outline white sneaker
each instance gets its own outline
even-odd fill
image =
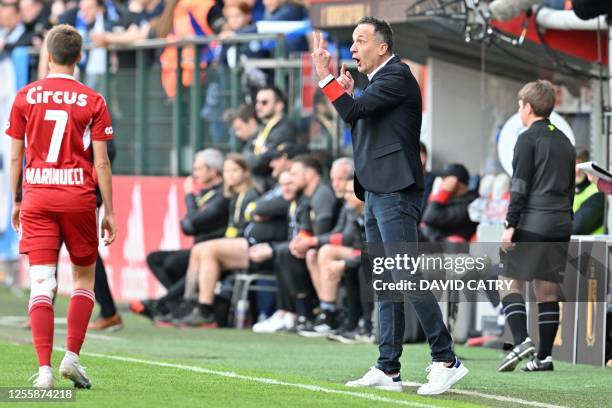
[[[49,366],[43,366],[39,368],[39,372],[31,377],[30,376],[30,380],[34,380],[33,385],[34,388],[43,389],[53,389],[55,384],[55,379],[53,375],[52,368]]]
[[[356,380],[350,381],[345,384],[348,387],[371,387],[389,391],[402,392],[402,385],[400,375],[394,377],[390,377],[382,371],[375,367],[371,367],[369,371],[361,378]]]
[[[452,367],[448,368],[444,362],[434,362],[427,367],[426,371],[429,373],[427,377],[428,382],[424,384],[417,390],[417,394],[422,395],[437,395],[445,392],[466,375],[467,375],[469,371],[457,357],[456,362]]]
[[[62,360],[59,370],[61,377],[71,380],[76,388],[83,388],[90,389],[92,385],[90,380],[85,371],[85,367],[80,366],[79,357],[75,354],[68,351]]]
[[[285,322],[287,313],[279,311],[276,311],[273,315],[261,322],[254,324],[252,328],[255,333],[273,333],[281,330],[285,328]]]

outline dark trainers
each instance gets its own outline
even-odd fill
[[[306,327],[302,330],[298,329],[298,334],[305,337],[324,337],[333,332],[339,326],[337,317],[339,313],[335,312],[326,311],[328,312],[323,312],[318,315],[314,323],[310,327]]]
[[[309,332],[314,330],[314,322],[308,319],[304,316],[298,316],[294,329],[296,333],[305,332]]]
[[[497,372],[506,372],[513,371],[521,360],[528,358],[534,355],[535,351],[535,346],[530,338],[526,338],[523,343],[516,346],[507,354],[498,368]]]
[[[217,328],[218,325],[213,314],[207,316],[203,316],[198,307],[194,307],[190,313],[183,317],[174,321],[175,325],[182,327],[212,328]]]
[[[530,360],[521,370],[525,372],[540,371],[553,371],[554,369],[552,357],[548,355],[544,360],[540,360],[536,357]]]

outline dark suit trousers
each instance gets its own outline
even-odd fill
[[[417,223],[420,217],[422,201],[422,193],[409,188],[398,192],[382,194],[365,191],[365,226],[367,244],[390,243],[414,243],[418,241],[417,230]],[[404,305],[401,300],[392,300],[380,298],[378,304],[379,348],[379,357],[376,366],[385,373],[394,373],[399,372],[401,367],[400,360],[402,352],[405,322]],[[431,291],[407,291],[406,296],[413,305],[421,325],[427,337],[430,347],[433,361],[452,361],[454,357],[452,349],[452,339],[443,320],[442,314],[436,299]],[[393,280],[399,280],[399,275],[393,272]],[[385,249],[386,256],[391,256]]]

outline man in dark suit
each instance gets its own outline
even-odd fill
[[[417,222],[420,217],[423,189],[423,175],[419,152],[419,143],[422,113],[420,88],[410,70],[392,51],[392,32],[388,23],[372,17],[363,17],[353,32],[353,44],[350,50],[360,72],[368,76],[369,84],[358,98],[352,96],[354,81],[343,65],[340,77],[336,80],[330,73],[331,56],[324,47],[323,40],[315,32],[312,59],[320,81],[319,85],[344,120],[351,125],[355,164],[355,192],[360,199],[365,200],[365,224],[367,245],[402,243],[403,247],[417,242]],[[430,344],[433,363],[429,370],[428,382],[418,389],[420,395],[430,395],[443,393],[469,372],[453,353],[451,337],[445,325],[436,299],[430,291],[407,292]],[[368,386],[401,392],[400,365],[405,320],[403,302],[394,301],[385,296],[379,299],[379,360],[361,379],[348,382],[347,386]],[[399,280],[400,270],[393,270],[393,279]]]

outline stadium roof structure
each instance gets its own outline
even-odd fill
[[[606,78],[608,56],[607,27],[603,26],[600,31],[559,30],[547,29],[538,26],[535,13],[523,13],[511,20],[502,22],[491,19],[485,9],[486,3],[471,0],[382,0],[376,1],[354,0],[310,0],[310,14],[313,26],[325,30],[342,41],[350,41],[353,27],[360,18],[367,15],[373,15],[391,22],[394,32],[394,46],[398,53],[417,62],[424,63],[428,57],[434,57],[476,69],[484,69],[488,72],[520,80],[529,79],[547,74],[564,74],[572,78],[592,79],[600,77],[601,71]]]

